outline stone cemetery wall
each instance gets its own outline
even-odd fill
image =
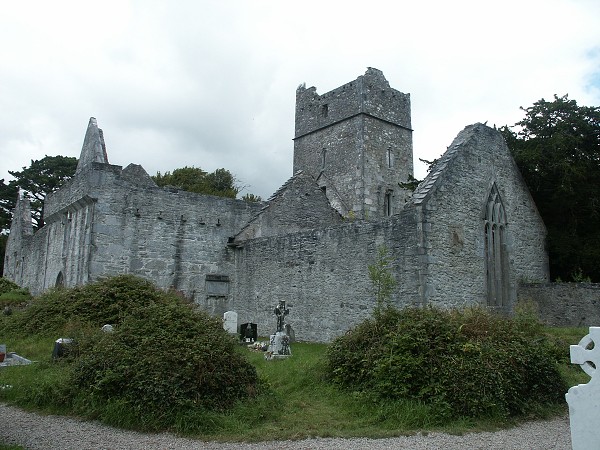
[[[519,286],[518,295],[520,301],[533,302],[536,307],[538,315],[543,322],[549,325],[556,326],[578,327],[587,326],[585,327],[600,325],[600,283],[527,283]]]

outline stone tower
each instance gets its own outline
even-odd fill
[[[307,88],[302,84],[296,91],[295,127],[293,173],[302,170],[312,175],[325,192],[331,203],[343,216],[370,219],[375,219],[391,215],[401,210],[410,194],[398,184],[408,180],[409,175],[413,176],[413,162],[410,96],[391,88],[381,71],[370,67],[364,75],[351,82],[322,95],[317,94],[315,87]]]

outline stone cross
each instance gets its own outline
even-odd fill
[[[285,318],[289,313],[289,309],[286,309],[286,303],[284,300],[280,300],[278,306],[275,308],[274,313],[276,315],[277,319],[277,327],[276,332],[280,332],[284,331],[285,322]]]
[[[570,345],[571,362],[579,365],[591,378],[587,384],[580,384],[569,389],[565,397],[569,407],[570,422],[572,446],[573,450],[579,450],[599,448],[600,444],[600,377],[597,373],[597,368],[600,364],[600,327],[589,327],[589,334],[582,338],[578,345]]]

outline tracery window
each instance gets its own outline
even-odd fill
[[[487,297],[488,306],[497,307],[507,306],[509,293],[509,283],[508,256],[506,240],[506,234],[507,222],[505,210],[499,193],[496,185],[494,184],[491,189],[487,201],[484,222],[486,279]]]

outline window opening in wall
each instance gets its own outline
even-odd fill
[[[326,194],[327,188],[326,190],[326,186],[321,186],[320,188],[323,193]]]
[[[486,279],[486,286],[488,306],[495,307],[500,307],[507,306],[509,298],[509,285],[508,254],[506,240],[506,231],[507,223],[505,211],[496,185],[494,184],[490,192],[486,205],[484,224]]]
[[[384,198],[384,212],[385,216],[390,216],[393,214],[392,201],[393,195],[393,191],[387,191]]]
[[[326,165],[327,151],[326,149],[322,149],[321,156],[321,171],[325,170]]]
[[[325,104],[321,106],[321,114],[323,117],[327,117],[328,115],[328,104]]]
[[[389,168],[393,168],[394,164],[394,156],[393,152],[391,148],[388,148],[386,152],[386,157],[387,167]]]
[[[58,275],[55,283],[55,287],[60,288],[60,287],[64,287],[64,276],[62,271],[60,271]]]

